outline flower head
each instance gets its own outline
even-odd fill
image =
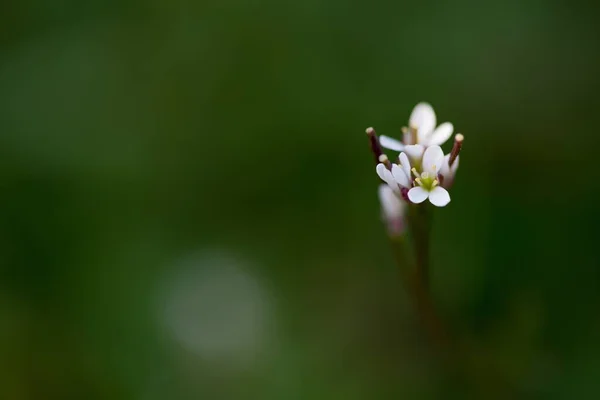
[[[447,190],[452,184],[458,165],[458,154],[453,157],[456,147],[462,145],[463,135],[458,135],[453,152],[445,156],[440,146],[435,145],[425,148],[420,145],[410,145],[399,155],[398,163],[391,163],[385,154],[380,157],[381,162],[377,164],[376,171],[380,178],[385,182],[393,194],[399,196],[412,203],[419,204],[428,199],[434,206],[445,207],[450,201],[450,196]]]
[[[415,166],[411,170],[415,177],[414,181],[415,185],[408,192],[408,198],[413,203],[421,203],[427,199],[434,205],[440,207],[447,205],[450,201],[450,197],[448,191],[444,188],[440,186],[440,182],[438,178],[438,174],[444,161],[444,155],[442,150],[439,146],[435,145],[427,148],[423,155],[420,173]]]
[[[419,144],[424,146],[441,145],[447,141],[452,136],[453,130],[453,125],[449,122],[445,122],[436,127],[437,117],[431,105],[422,101],[414,107],[409,119],[409,127],[404,129],[404,133],[402,141],[386,136],[379,137],[381,146],[388,149],[396,151],[403,151],[407,145]]]
[[[464,138],[462,134],[456,134],[454,144],[450,153],[445,155],[438,143],[447,140],[453,130],[452,125],[448,123],[440,125],[437,129],[427,134],[421,134],[432,130],[435,125],[435,115],[431,106],[425,103],[421,103],[415,107],[411,116],[412,127],[405,130],[405,143],[397,142],[401,145],[394,147],[403,149],[394,163],[386,155],[382,153],[381,146],[390,148],[395,146],[388,146],[391,142],[385,137],[378,138],[373,128],[367,129],[372,151],[376,159],[376,171],[378,175],[386,184],[379,188],[380,197],[384,211],[392,211],[392,196],[397,201],[418,204],[428,199],[434,206],[445,207],[450,201],[450,196],[447,190],[452,186],[459,163],[459,156]],[[412,144],[411,137],[418,139],[421,143]],[[384,204],[385,197],[387,208]]]

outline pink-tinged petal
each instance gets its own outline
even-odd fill
[[[434,111],[431,105],[425,102],[421,102],[415,106],[410,116],[409,121],[409,125],[418,128],[418,142],[425,142],[427,137],[432,133],[436,125],[436,116]]]
[[[445,179],[453,179],[456,173],[459,163],[460,156],[457,156],[457,157],[452,166],[450,167],[448,163],[449,163],[450,154],[449,154],[444,157],[444,162],[443,160],[442,166],[439,172]]]
[[[383,212],[386,219],[391,219],[400,218],[404,215],[405,203],[398,198],[398,197],[388,185],[381,184],[379,187],[378,193]]]
[[[405,146],[405,151],[411,161],[411,164],[420,164],[422,158],[425,151],[425,147],[421,145],[407,145],[409,146]]]
[[[394,151],[402,151],[405,147],[403,143],[400,141],[387,136],[382,135],[379,138],[380,145],[385,148]]]
[[[427,148],[423,156],[422,168],[424,172],[427,172],[433,176],[437,176],[437,174],[441,168],[444,159],[444,155],[442,150],[440,146],[435,145]]]
[[[442,187],[436,186],[438,187],[433,188],[429,195],[429,199],[431,203],[435,206],[439,207],[443,207],[447,205],[450,201],[450,197],[448,191]]]
[[[408,195],[409,200],[413,203],[417,204],[421,203],[427,199],[429,195],[429,192],[421,187],[417,186],[409,190]]]
[[[405,153],[401,153],[399,156],[399,160],[401,164],[402,168],[406,175],[410,178],[411,174],[411,165],[407,155]]]
[[[410,181],[408,177],[404,171],[401,167],[395,164],[392,167],[392,173],[393,177],[398,184],[404,187],[409,187],[410,185]]]
[[[435,145],[441,145],[445,143],[452,135],[453,131],[453,126],[451,122],[446,122],[439,125],[428,139],[428,146]]]

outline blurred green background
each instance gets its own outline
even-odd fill
[[[466,139],[451,205],[436,211],[433,238],[433,290],[440,312],[456,334],[476,351],[485,375],[510,383],[513,398],[584,399],[600,397],[600,274],[597,250],[600,184],[597,179],[600,70],[598,6],[564,1],[445,2],[220,0],[202,1],[76,1],[10,0],[0,3],[0,399],[389,399],[494,398],[495,386],[453,381],[428,346],[402,287],[379,216],[377,181],[364,129],[373,125],[380,134],[398,135],[417,101],[431,101],[441,122],[450,120]]]

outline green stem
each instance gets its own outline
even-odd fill
[[[478,399],[485,396],[489,398],[514,398],[514,391],[502,376],[495,374],[489,376],[487,372],[481,370],[481,363],[475,361],[470,354],[473,349],[450,336],[443,321],[438,315],[431,292],[430,283],[430,241],[432,218],[432,208],[427,204],[410,205],[406,216],[410,233],[410,242],[406,235],[396,236],[389,235],[396,261],[403,282],[416,310],[417,316],[431,343],[435,346],[443,364],[447,369],[452,378],[467,385],[467,391],[475,393]]]
[[[429,256],[430,252],[431,211],[429,204],[421,204],[419,205],[410,205],[408,212],[408,217],[415,253],[417,276],[425,290],[429,291],[430,273],[430,260]]]
[[[414,263],[410,256],[409,245],[405,235],[397,237],[391,237],[395,257],[403,280],[414,304],[419,319],[431,340],[441,349],[449,346],[449,338],[444,325],[438,315],[431,296],[429,282],[429,244],[431,221],[431,213],[428,205],[410,206],[408,213],[408,222],[411,230],[412,242],[414,249]]]

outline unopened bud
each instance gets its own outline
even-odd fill
[[[449,166],[451,167],[455,161],[459,154],[461,150],[463,141],[464,141],[464,137],[463,135],[459,133],[459,134],[455,135],[455,139],[453,147],[450,154],[449,161]]]
[[[379,156],[378,161],[380,163],[384,164],[386,168],[390,171],[392,170],[392,164],[388,157],[384,154],[383,154]]]
[[[383,153],[382,149],[380,145],[379,140],[375,131],[374,128],[370,127],[366,129],[366,133],[369,139],[370,147],[373,154],[374,155],[375,163],[378,163],[380,157]]]

